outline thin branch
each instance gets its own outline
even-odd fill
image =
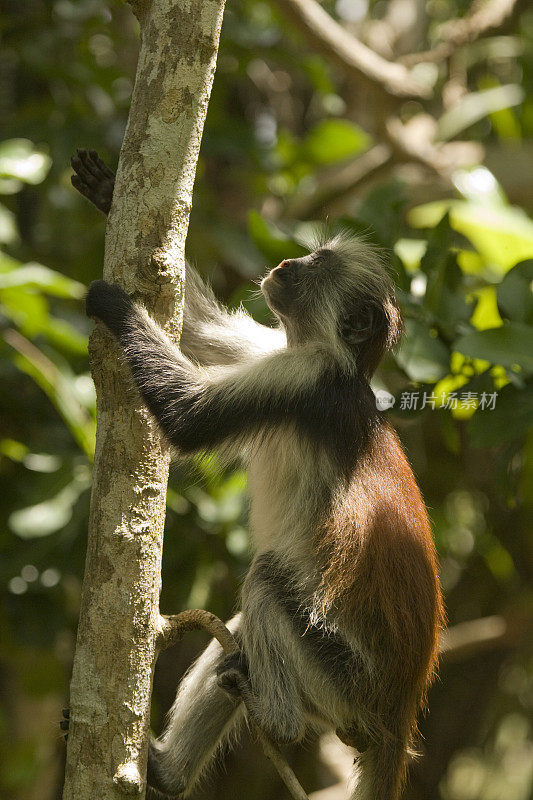
[[[520,644],[531,632],[533,621],[531,615],[522,615],[512,616],[495,615],[457,624],[443,633],[440,645],[441,660],[445,663],[451,663],[468,659],[474,657],[487,650],[503,647],[511,648]]]
[[[383,169],[389,166],[392,160],[392,150],[388,145],[380,143],[375,145],[365,153],[350,161],[326,176],[319,177],[315,186],[306,192],[297,195],[291,199],[285,212],[287,216],[301,220],[313,218],[327,205],[351,192]]]
[[[413,161],[426,167],[448,182],[453,172],[458,168],[472,166],[483,161],[484,149],[478,142],[462,141],[434,144],[429,133],[421,128],[417,130],[413,122],[403,126],[398,118],[389,118],[386,125],[385,134],[400,162]],[[431,122],[435,126],[435,119],[427,117]]]
[[[234,637],[221,620],[212,613],[199,609],[191,609],[176,615],[160,616],[158,644],[159,648],[163,649],[179,641],[185,632],[198,629],[205,630],[218,641],[226,653],[230,654],[238,651],[239,647]],[[266,757],[271,760],[277,771],[294,800],[310,800],[279,749],[258,727],[254,726],[256,733]]]
[[[524,0],[492,0],[483,4],[474,4],[474,9],[465,17],[451,20],[441,25],[438,34],[442,40],[434,48],[417,53],[406,54],[398,60],[405,66],[413,66],[422,62],[440,62],[450,57],[455,50],[480,38],[503,32],[503,28],[508,26],[526,7]]]
[[[158,649],[163,650],[180,641],[185,633],[194,630],[204,630],[219,642],[225,652],[230,654],[238,651],[239,647],[234,637],[224,623],[212,613],[201,609],[190,609],[175,615],[160,615],[158,643]]]
[[[417,81],[403,64],[388,61],[365,45],[333,19],[315,0],[275,0],[282,11],[299,29],[303,29],[307,37],[320,52],[324,52],[351,78],[363,79],[368,83],[389,95],[400,98],[413,98],[424,99],[430,97],[432,93],[431,88]]]

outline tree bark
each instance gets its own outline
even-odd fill
[[[144,796],[151,687],[160,621],[158,607],[169,451],[118,359],[118,349],[101,324],[97,326],[90,340],[91,367],[97,392],[97,436],[86,567],[70,698],[70,726],[63,800],[116,800],[126,795]],[[198,152],[215,69],[224,0],[147,0],[133,4],[141,27],[140,53],[129,119],[119,161],[113,203],[107,224],[104,273],[106,280],[120,284],[147,308],[175,341],[179,338],[184,274],[184,252]]]

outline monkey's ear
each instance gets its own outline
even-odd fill
[[[340,332],[341,338],[350,346],[359,345],[372,337],[380,325],[379,315],[375,307],[370,305],[366,306],[358,306],[343,317],[341,321]]]

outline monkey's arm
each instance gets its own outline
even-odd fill
[[[181,349],[188,356],[203,365],[230,364],[252,357],[258,357],[286,346],[285,334],[280,330],[267,327],[258,323],[243,310],[230,313],[217,302],[211,289],[206,286],[195,269],[187,264],[183,328],[181,339]],[[93,150],[88,151],[80,148],[70,162],[75,172],[71,179],[73,186],[105,214],[109,213],[113,196],[115,177],[113,172]]]
[[[303,354],[296,350],[283,350],[252,363],[219,369],[202,369],[190,361],[165,335],[144,310],[134,304],[130,298],[120,287],[96,280],[90,287],[86,302],[87,314],[103,321],[119,341],[136,383],[147,406],[157,420],[170,442],[185,452],[199,451],[214,447],[226,441],[240,443],[262,430],[308,415],[309,400],[316,382],[327,362],[327,354],[317,348]]]
[[[206,286],[195,269],[187,264],[185,290],[184,315],[180,347],[185,354],[203,365],[220,365],[236,363],[254,357],[258,357],[286,347],[285,333],[279,329],[273,329],[258,323],[242,309],[230,313],[217,302],[210,288]]]

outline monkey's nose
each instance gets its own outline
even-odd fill
[[[289,268],[289,261],[283,261],[276,267],[272,271],[273,276],[280,282],[285,284],[289,283],[292,279],[292,272]]]

